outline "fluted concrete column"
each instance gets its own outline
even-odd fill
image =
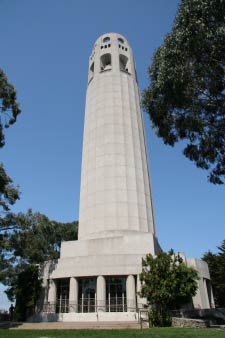
[[[48,298],[48,304],[49,308],[48,311],[51,312],[55,312],[56,300],[56,284],[54,280],[52,279],[49,280]]]
[[[78,312],[78,282],[76,278],[75,277],[71,277],[70,280],[69,297],[69,312]]]
[[[127,278],[126,283],[126,287],[127,305],[127,311],[136,311],[136,296],[135,281],[135,277],[133,275],[129,275]]]
[[[106,309],[106,284],[105,277],[103,276],[98,276],[97,279],[97,311],[105,311]]]

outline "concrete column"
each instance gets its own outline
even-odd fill
[[[48,281],[47,279],[43,279],[42,286],[42,287],[43,303],[46,304],[48,300]]]
[[[39,300],[36,306],[36,312],[42,312],[40,311],[47,312],[48,293],[48,280],[47,278],[43,278],[41,288],[41,293],[39,299]]]
[[[106,284],[105,277],[103,276],[98,276],[97,279],[97,310],[98,312],[107,310],[106,309]]]
[[[133,275],[129,275],[127,278],[126,283],[126,287],[127,305],[127,311],[130,311],[135,312],[136,310],[136,296],[135,281],[135,277]]]
[[[52,279],[49,280],[48,298],[48,304],[49,308],[48,311],[51,312],[55,312],[56,300],[56,284],[54,280]]]
[[[76,278],[75,277],[71,277],[70,280],[69,298],[69,312],[78,312],[78,282]]]
[[[213,308],[215,308],[214,297],[212,288],[211,283],[211,281],[209,285],[210,290],[211,300],[211,308],[215,309]]]
[[[206,309],[210,308],[209,293],[208,295],[207,281],[204,277],[203,280],[204,289],[205,299],[205,308],[208,308]]]

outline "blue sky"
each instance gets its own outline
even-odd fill
[[[140,89],[143,90],[148,84],[147,68],[156,48],[160,46],[166,33],[170,31],[179,1],[173,0],[116,0],[109,2],[101,0],[47,0],[43,1],[33,0],[0,0],[0,39],[1,43],[0,66],[6,73],[9,79],[15,86],[22,111],[17,123],[8,129],[6,135],[6,146],[0,150],[1,155],[0,159],[4,164],[9,175],[20,187],[21,199],[12,209],[17,212],[21,211],[25,212],[29,208],[45,214],[51,219],[62,221],[78,220],[82,141],[88,61],[95,40],[101,35],[107,32],[119,32],[129,40],[135,56]],[[150,166],[155,218],[159,241],[164,250],[172,249],[183,252],[189,257],[199,257],[210,248],[213,252],[225,237],[225,217],[224,213],[225,199],[224,186],[215,186],[207,182],[207,173],[197,168],[182,155],[182,145],[171,148],[158,139],[151,128],[148,116],[144,115]],[[5,304],[0,290],[0,308]]]

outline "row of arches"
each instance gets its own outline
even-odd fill
[[[100,72],[102,72],[107,71],[112,69],[112,56],[110,53],[106,53],[100,56]],[[122,54],[119,54],[119,67],[120,71],[125,71],[123,72],[131,73],[131,68],[129,60],[127,56]],[[95,65],[93,61],[92,63],[89,70],[89,81],[91,81],[93,79],[95,70]]]
[[[110,42],[110,37],[106,36],[107,37],[103,38],[103,43],[107,43]],[[119,38],[117,38],[118,43],[124,44],[124,38],[123,40],[120,36]]]

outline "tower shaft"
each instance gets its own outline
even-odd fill
[[[81,178],[79,228],[79,239],[86,239],[113,236],[130,232],[148,232],[155,234],[151,197],[145,141],[139,94],[132,51],[126,39],[120,35],[114,33],[110,33],[99,38],[96,42],[90,58],[88,84],[86,99],[85,120],[83,142],[82,169]]]

